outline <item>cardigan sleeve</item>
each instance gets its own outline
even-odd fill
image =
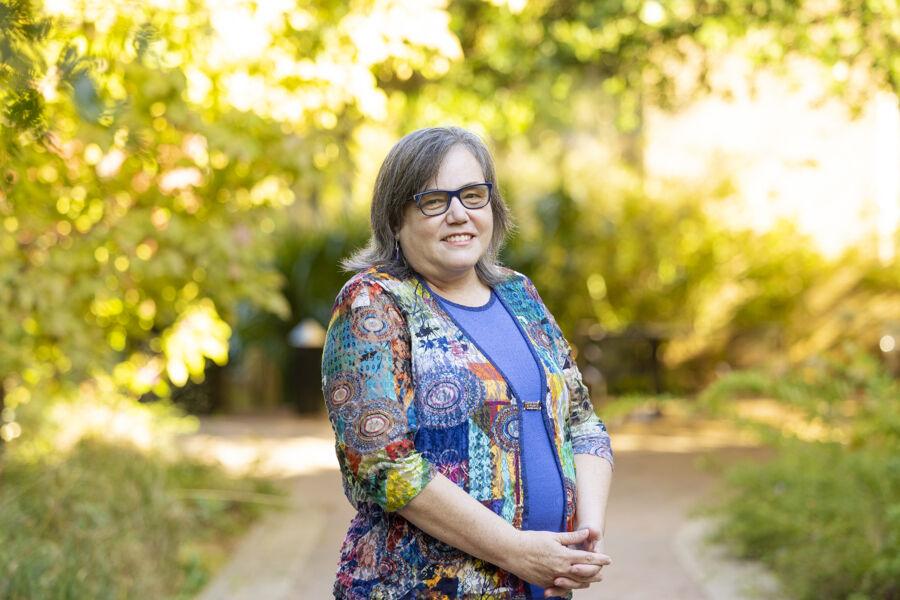
[[[435,468],[415,449],[408,413],[412,410],[413,385],[411,381],[410,338],[405,321],[391,296],[375,281],[357,276],[347,283],[336,299],[327,332],[322,361],[322,387],[329,419],[335,432],[336,451],[342,474],[345,492],[351,503],[374,502],[386,511],[398,511],[420,492],[436,474]]]
[[[552,331],[552,338],[559,354],[561,367],[570,397],[568,419],[567,423],[572,437],[574,454],[590,454],[606,459],[614,470],[614,456],[611,446],[610,436],[604,423],[595,412],[589,390],[584,382],[570,346],[556,320],[541,299],[532,281],[525,276],[525,284],[529,292],[541,305]]]

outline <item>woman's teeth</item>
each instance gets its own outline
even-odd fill
[[[473,236],[466,234],[462,235],[455,235],[444,238],[445,241],[454,242],[459,242],[471,240]]]

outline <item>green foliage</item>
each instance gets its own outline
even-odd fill
[[[677,389],[699,387],[720,363],[741,367],[747,365],[771,366],[766,361],[786,360],[785,352],[797,345],[799,360],[812,351],[824,351],[847,339],[866,345],[893,323],[893,311],[868,309],[865,299],[877,296],[900,303],[896,276],[883,276],[875,284],[851,290],[860,315],[867,315],[865,326],[835,331],[835,337],[824,338],[825,323],[834,315],[834,305],[811,301],[816,291],[849,270],[860,280],[886,268],[862,258],[829,263],[814,250],[812,243],[786,224],[773,231],[761,233],[725,226],[716,216],[716,207],[730,191],[726,180],[702,190],[672,185],[655,191],[633,182],[596,184],[582,178],[581,188],[573,183],[514,209],[520,217],[520,231],[505,254],[510,264],[530,274],[566,332],[576,338],[587,324],[598,324],[607,332],[622,332],[636,327],[661,336],[665,341],[661,355],[669,373],[668,385]],[[815,338],[820,346],[806,343]]]
[[[727,230],[717,226],[694,195],[687,191],[683,197],[658,198],[632,187],[619,190],[612,187],[606,190],[597,190],[581,202],[566,189],[542,199],[535,207],[534,225],[527,223],[510,250],[511,261],[523,265],[563,323],[575,323],[580,318],[590,318],[611,330],[619,330],[632,323],[683,325],[691,321],[702,308],[698,303],[697,293],[729,276],[721,269],[735,251]]]
[[[172,387],[203,379],[207,360],[225,364],[228,340],[242,303],[288,320],[291,310],[280,292],[285,280],[276,268],[270,235],[291,218],[288,209],[300,197],[296,220],[309,215],[311,206],[324,211],[305,222],[300,235],[343,208],[340,204],[350,188],[347,142],[354,128],[377,112],[383,99],[367,69],[369,57],[360,52],[343,8],[283,6],[268,16],[263,30],[246,32],[266,47],[239,57],[224,51],[257,8],[189,2],[183,4],[135,5],[130,2],[99,2],[84,10],[62,3],[41,8],[21,0],[0,4],[0,103],[3,107],[0,158],[0,400],[4,405],[2,439],[17,438],[16,412],[25,402],[43,402],[99,375],[114,373],[116,385],[134,395],[168,396]],[[375,53],[383,61],[397,60],[392,68],[423,68],[438,53],[432,39],[411,43],[401,33],[397,43],[387,39]]]
[[[789,54],[809,55],[837,72],[863,70],[865,77],[835,78],[835,91],[852,102],[879,88],[897,91],[896,7],[868,0],[847,9],[822,3],[658,2],[491,2],[472,0],[440,5],[318,2],[306,3],[125,2],[51,3],[0,1],[0,363],[5,424],[23,402],[43,400],[98,373],[120,373],[115,383],[135,395],[168,395],[171,387],[202,380],[207,361],[225,364],[229,337],[240,312],[264,311],[282,322],[313,315],[321,320],[332,287],[305,283],[302,294],[284,298],[286,279],[271,241],[278,230],[301,237],[363,219],[370,165],[382,142],[421,125],[450,122],[472,126],[497,142],[497,154],[515,173],[518,144],[543,151],[549,183],[536,198],[511,187],[531,225],[509,252],[512,265],[531,266],[570,331],[582,319],[598,319],[609,329],[666,322],[697,331],[668,361],[724,360],[734,335],[730,324],[783,323],[818,264],[806,250],[778,245],[791,234],[731,239],[701,208],[703,198],[721,198],[720,189],[666,207],[638,186],[584,189],[585,173],[571,175],[564,151],[583,129],[605,136],[640,170],[642,107],[648,103],[670,106],[706,87],[708,66],[724,49],[740,43],[759,63],[778,64]],[[677,90],[669,64],[700,59],[687,93]],[[744,266],[732,257],[748,240],[765,245],[760,260]],[[740,299],[704,322],[724,289]],[[714,339],[713,347],[696,353],[697,338]],[[572,240],[590,251],[567,257]],[[557,290],[585,288],[590,292],[563,297]],[[535,223],[549,223],[547,235]]]
[[[790,597],[802,600],[857,599],[890,599],[900,596],[900,455],[875,448],[853,451],[835,444],[807,444],[796,442],[782,446],[776,458],[762,465],[754,463],[734,467],[727,477],[728,497],[715,512],[724,518],[715,539],[730,546],[737,555],[763,562],[777,574]]]
[[[44,131],[45,123],[43,111],[43,99],[30,83],[39,59],[34,53],[34,45],[45,39],[50,28],[50,19],[37,17],[30,2],[26,0],[17,0],[0,3],[0,85],[6,92],[0,97],[2,101],[3,119],[8,125],[2,132],[3,143],[0,147],[0,158],[7,147],[12,148],[12,136],[19,131],[28,132],[40,135]]]
[[[467,1],[450,3],[451,27],[458,37],[465,60],[455,64],[444,77],[433,79],[376,70],[381,87],[406,93],[414,125],[450,120],[473,124],[503,143],[525,135],[536,141],[548,132],[570,129],[578,112],[571,101],[578,91],[590,90],[594,109],[605,97],[616,107],[613,118],[619,131],[639,134],[643,122],[642,105],[646,103],[670,108],[711,89],[711,68],[723,51],[737,47],[757,65],[783,70],[788,57],[809,57],[838,74],[829,84],[830,92],[858,108],[877,89],[900,91],[900,66],[896,60],[900,14],[895,2],[864,0],[851,4],[813,2],[743,2],[735,0],[668,2],[647,1],[597,2],[586,0],[520,2]],[[672,64],[689,64],[692,76],[689,81],[679,80]],[[640,163],[638,147],[633,162]]]
[[[283,231],[274,245],[278,248],[275,263],[285,282],[282,292],[291,309],[291,313],[299,318],[312,318],[324,327],[328,325],[334,300],[349,275],[340,270],[339,261],[367,241],[368,233],[360,226],[351,224],[344,227],[339,226],[331,231],[312,232],[301,235],[294,231]],[[286,321],[275,316],[248,306],[238,323],[236,334],[240,348],[255,344],[263,346],[272,359],[280,362],[286,371],[291,367],[286,361],[284,342],[297,321]]]
[[[701,395],[701,405],[727,411],[727,401],[750,393],[753,397],[768,396],[778,401],[786,411],[781,418],[760,426],[776,449],[775,458],[762,464],[752,462],[735,467],[727,473],[723,499],[708,509],[722,520],[715,539],[729,545],[737,555],[762,561],[774,570],[793,599],[900,598],[900,420],[900,382],[886,374],[869,356],[858,353],[822,358],[776,377],[759,372],[729,374]],[[813,438],[833,438],[840,441],[818,441],[801,436],[785,422],[798,411],[805,423],[817,425]]]
[[[746,370],[732,372],[716,380],[702,391],[697,400],[700,405],[712,410],[724,410],[729,400],[745,397],[754,398],[769,397],[773,395],[775,386],[770,375],[762,371]]]
[[[329,321],[334,300],[348,276],[339,266],[340,261],[368,241],[368,231],[358,224],[337,224],[332,233],[312,232],[306,235],[285,235],[278,245],[277,264],[287,283],[284,293],[294,314],[305,315],[325,324]]]
[[[3,98],[13,115],[3,128],[12,136],[0,151],[6,179],[0,186],[0,216],[5,230],[0,242],[0,275],[4,291],[0,298],[0,370],[10,410],[16,410],[19,395],[26,401],[63,382],[80,382],[130,360],[146,369],[144,381],[124,380],[118,383],[135,393],[168,391],[167,379],[182,385],[188,374],[201,378],[204,354],[221,362],[221,353],[166,345],[166,334],[176,334],[185,316],[201,309],[212,323],[231,319],[237,301],[244,298],[284,315],[287,307],[277,293],[280,280],[265,264],[269,251],[253,227],[272,221],[271,212],[292,198],[273,177],[263,190],[257,168],[263,160],[235,147],[248,123],[208,125],[182,98],[185,85],[183,73],[163,65],[151,52],[128,53],[131,44],[146,37],[139,25],[143,15],[122,13],[104,37],[83,22],[57,20],[47,36],[29,38],[12,31],[6,40],[15,51],[9,65],[23,78],[24,93]],[[21,110],[20,98],[41,90],[42,134],[29,135],[38,119]],[[21,30],[42,23],[25,2],[9,5]],[[250,129],[255,142],[264,142],[266,130],[278,141],[285,139],[272,127]],[[200,357],[200,364],[185,364],[186,353]]]
[[[854,249],[831,261],[820,255],[811,241],[786,222],[765,233],[723,225],[716,210],[730,189],[726,180],[702,190],[672,184],[662,189],[630,183],[594,183],[581,178],[581,188],[571,182],[561,191],[537,198],[533,203],[515,207],[521,226],[506,255],[510,263],[530,274],[566,332],[576,339],[592,326],[615,333],[636,329],[660,335],[664,340],[661,353],[671,389],[698,389],[720,368],[785,368],[854,343],[856,351],[845,353],[848,359],[861,354],[875,355],[880,336],[900,331],[900,261],[883,263]]]
[[[185,460],[175,462],[125,446],[85,439],[65,456],[32,461],[6,454],[0,466],[0,596],[11,600],[33,598],[192,598],[224,559],[223,548],[258,514],[259,504],[245,500],[274,499],[272,485],[257,481],[231,479],[218,469]]]
[[[843,350],[815,357],[790,370],[776,376],[762,371],[738,371],[725,375],[709,386],[698,396],[698,403],[702,408],[722,415],[736,417],[732,400],[743,398],[773,399],[797,417],[808,423],[815,423],[824,430],[826,436],[832,436],[844,442],[850,448],[877,448],[887,451],[900,451],[900,381],[890,375],[876,359],[848,343]],[[769,429],[765,433],[777,440],[784,435],[784,422],[775,421],[767,424],[753,423],[754,427]]]

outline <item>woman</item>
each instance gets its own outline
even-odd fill
[[[371,211],[372,236],[368,246],[343,263],[346,269],[358,272],[344,285],[335,302],[323,357],[323,392],[335,435],[345,494],[357,510],[344,542],[334,590],[335,598],[539,598],[570,593],[602,579],[601,568],[611,561],[602,551],[605,511],[614,461],[606,428],[596,415],[565,338],[528,277],[498,264],[496,256],[512,225],[497,186],[493,162],[481,139],[463,128],[425,128],[407,135],[392,148],[378,173]]]

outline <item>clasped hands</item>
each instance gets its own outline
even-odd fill
[[[611,563],[610,557],[602,552],[603,543],[600,531],[593,527],[586,527],[576,531],[559,533],[543,531],[521,531],[522,541],[521,551],[513,557],[508,570],[525,580],[545,588],[545,597],[562,595],[573,589],[587,588],[592,583],[602,580],[601,568]]]

